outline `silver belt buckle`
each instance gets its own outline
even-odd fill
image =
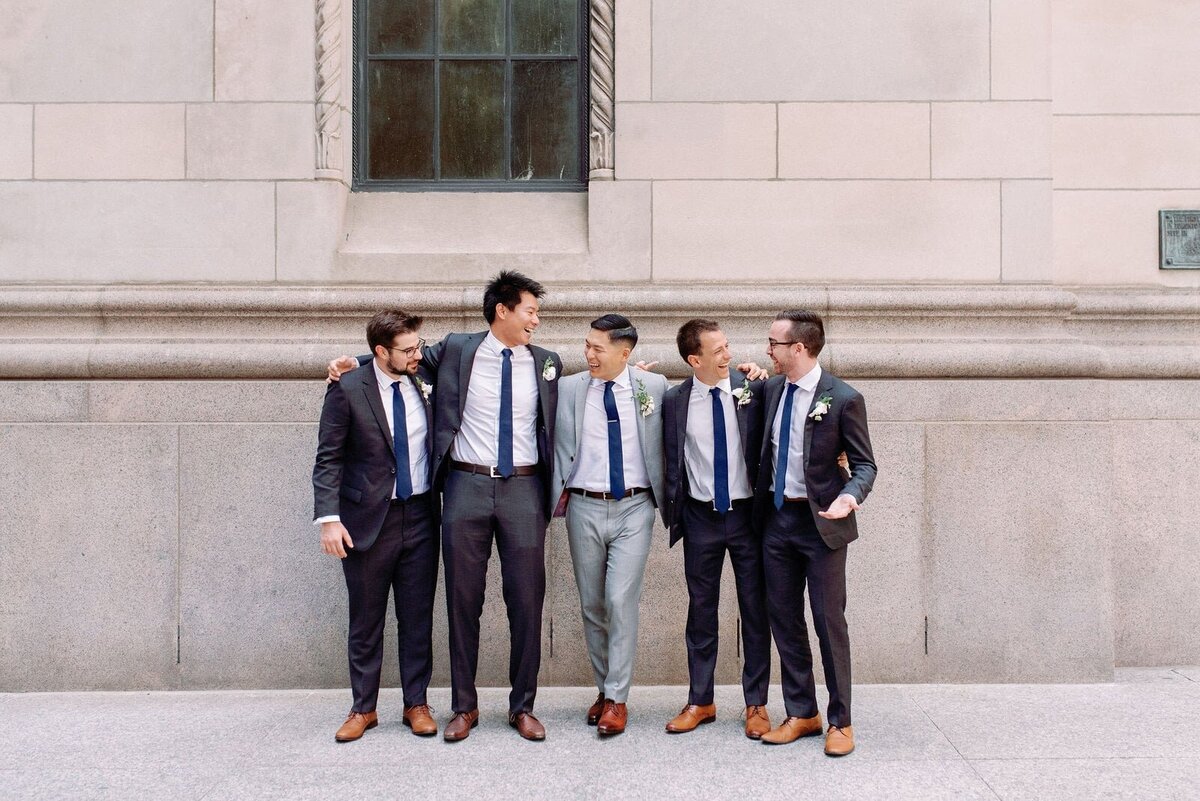
[[[496,466],[492,465],[489,468],[489,477],[493,479],[500,478],[504,477],[496,472]]]

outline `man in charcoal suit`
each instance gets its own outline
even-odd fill
[[[825,754],[843,756],[855,749],[850,715],[851,685],[850,648],[845,614],[847,545],[858,537],[855,514],[870,492],[877,472],[869,437],[865,401],[855,389],[822,369],[816,360],[825,344],[823,321],[815,312],[797,310],[780,312],[769,329],[768,352],[777,374],[764,386],[766,424],[754,510],[763,534],[764,569],[771,627],[780,656],[786,720],[761,738],[764,743],[782,744],[823,731],[816,700],[811,651],[804,615],[804,592],[806,585],[829,696]],[[850,472],[839,466],[838,455],[845,452]]]
[[[494,540],[500,558],[503,590],[510,630],[508,723],[527,740],[544,740],[546,730],[532,713],[540,664],[542,616],[545,593],[545,532],[553,507],[550,489],[553,466],[553,443],[560,359],[557,354],[529,343],[539,324],[539,300],[545,295],[542,285],[516,271],[502,271],[485,287],[482,310],[489,330],[473,334],[453,334],[423,350],[424,364],[433,377],[436,398],[432,458],[433,487],[442,494],[442,543],[449,624],[452,698],[452,716],[442,736],[450,742],[466,739],[479,718],[476,684],[480,631],[487,566]],[[330,365],[331,376],[354,365],[354,361],[341,358]]]
[[[669,390],[664,399],[665,500],[662,507],[672,546],[682,538],[684,545],[684,568],[689,597],[686,637],[690,683],[687,705],[665,726],[668,733],[687,733],[715,719],[714,678],[718,646],[719,592],[726,551],[730,556],[737,589],[744,654],[742,682],[745,705],[745,735],[757,740],[771,728],[766,706],[770,671],[770,635],[765,597],[761,540],[753,525],[753,491],[758,473],[763,427],[762,381],[750,381],[745,373],[730,374],[731,356],[727,339],[715,320],[696,319],[686,322],[676,335],[679,352],[695,374]]]
[[[418,332],[423,319],[397,309],[376,313],[366,328],[373,357],[369,366],[351,373],[328,387],[320,420],[318,449],[313,474],[316,524],[320,526],[322,552],[341,558],[349,599],[348,657],[353,697],[352,710],[334,738],[341,743],[356,740],[377,724],[376,708],[383,657],[383,639],[389,591],[394,595],[398,621],[400,669],[404,702],[403,721],[417,735],[434,735],[438,730],[425,700],[432,669],[431,644],[432,612],[438,567],[437,511],[430,488],[431,418],[428,377],[420,378],[421,342]]]

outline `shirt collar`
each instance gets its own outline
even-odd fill
[[[714,385],[708,385],[697,377],[693,375],[693,392],[696,393],[707,395]],[[718,381],[715,386],[719,388],[725,393],[731,393],[731,377],[726,377]]]
[[[796,384],[799,389],[808,392],[813,391],[819,382],[822,375],[822,369],[820,364],[816,364],[809,372],[792,383]]]
[[[625,388],[631,388],[630,372],[627,366],[616,376],[612,379],[616,385]],[[603,386],[606,382],[601,379],[592,377],[590,382],[594,385]]]
[[[483,342],[496,356],[502,356],[502,350],[507,347],[489,330]],[[511,348],[514,355],[522,354],[528,347],[524,345],[518,345]]]
[[[377,361],[373,358],[371,362],[374,370],[377,382],[381,388],[386,388],[390,389],[392,384],[398,380],[393,378],[384,372],[379,366]]]

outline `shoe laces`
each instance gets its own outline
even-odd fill
[[[427,704],[412,705],[408,710],[409,714],[423,713],[428,716],[432,717],[434,710]]]
[[[759,717],[765,720],[769,718],[768,717],[765,706],[759,705],[752,705],[747,709],[746,718],[748,720],[754,717]]]

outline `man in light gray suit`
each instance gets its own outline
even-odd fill
[[[566,377],[560,383],[557,406],[553,490],[565,510],[568,539],[579,593],[586,641],[599,695],[587,712],[587,722],[604,735],[620,734],[627,726],[627,702],[635,658],[640,598],[651,539],[655,509],[663,499],[662,398],[668,386],[665,377],[629,365],[629,356],[637,341],[637,332],[628,319],[618,314],[607,314],[593,321],[584,345],[589,371]]]

